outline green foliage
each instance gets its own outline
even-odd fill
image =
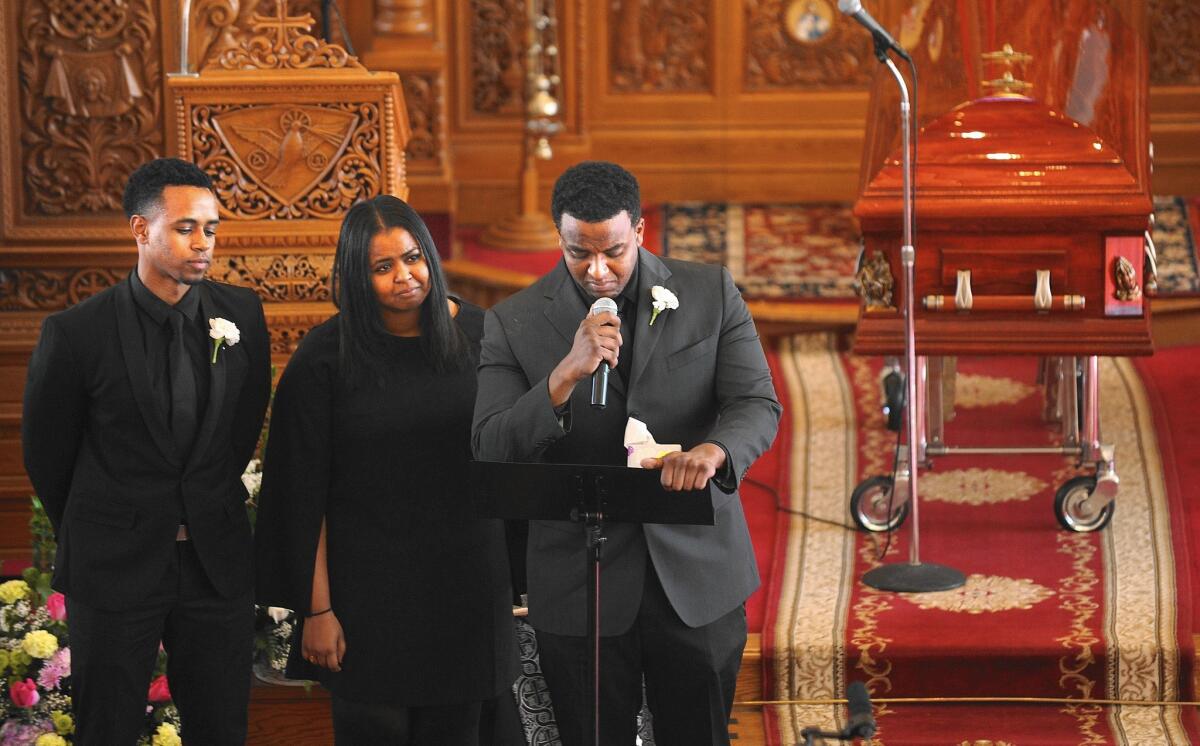
[[[39,497],[31,495],[31,515],[29,523],[30,532],[32,537],[32,565],[38,572],[48,574],[52,571],[56,548],[56,542],[53,528]]]

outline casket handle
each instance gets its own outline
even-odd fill
[[[952,299],[945,295],[928,295],[923,298],[923,306],[927,311],[942,312],[956,311],[962,313],[973,311],[1026,311],[1033,310],[1039,313],[1048,313],[1054,311],[1083,311],[1086,299],[1081,295],[1053,295],[1050,284],[1051,270],[1039,268],[1036,272],[1036,287],[1033,295],[995,295],[973,296],[970,270],[957,270],[956,294]]]

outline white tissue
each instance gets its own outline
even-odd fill
[[[641,460],[649,458],[660,458],[668,453],[682,451],[681,444],[659,444],[654,439],[645,423],[630,416],[625,431],[624,442],[627,453],[627,466],[631,468],[641,468]]]

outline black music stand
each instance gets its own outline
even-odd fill
[[[671,492],[661,486],[661,472],[617,466],[490,462],[476,461],[471,464],[472,491],[479,516],[505,519],[570,521],[582,524],[584,541],[587,549],[587,633],[590,643],[591,673],[589,684],[592,706],[590,724],[595,746],[599,746],[600,606],[600,564],[604,542],[603,527],[605,522],[713,525],[715,519],[708,489]]]

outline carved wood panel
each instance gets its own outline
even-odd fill
[[[1200,5],[1193,0],[1149,0],[1150,27],[1149,32],[1150,80],[1153,85],[1200,85],[1200,47],[1196,44],[1200,36]]]
[[[137,165],[162,153],[161,110],[160,30],[150,0],[128,0],[119,4],[106,0],[32,0],[24,4],[19,21],[18,52],[21,116],[21,165],[24,171],[23,212],[28,215],[53,215],[109,213],[120,210],[125,180]]]
[[[128,273],[102,268],[91,268],[55,270],[43,269],[0,269],[0,311],[57,311],[79,302],[120,281]]]
[[[192,108],[192,148],[195,161],[212,176],[223,213],[241,220],[300,218],[339,219],[355,201],[381,194],[380,176],[382,168],[380,106],[370,102],[343,102],[327,104],[275,104],[262,106],[233,104],[202,104]]]
[[[193,71],[217,64],[224,53],[242,46],[254,36],[254,15],[270,15],[277,7],[277,0],[195,0],[192,7],[192,23],[189,44]],[[290,13],[297,16],[310,15],[316,20],[314,28],[319,28],[321,23],[321,0],[289,0],[288,5]]]
[[[523,0],[470,0],[470,86],[472,112],[480,114],[498,115],[515,115],[521,112],[524,85],[523,52],[526,13]]]
[[[420,169],[429,167],[440,168],[444,152],[444,88],[441,75],[438,71],[400,73],[410,123],[410,138],[406,150],[406,157],[410,167]]]
[[[711,57],[713,20],[711,3],[706,0],[615,0],[610,4],[609,47],[612,61],[610,85],[615,92],[698,92],[710,90],[712,83]]]
[[[857,88],[867,86],[874,72],[874,62],[869,34],[837,11],[835,0],[745,0],[745,89],[751,91],[782,90],[792,88]]]
[[[253,289],[265,303],[330,302],[333,252],[246,254],[222,254],[219,238],[218,251],[209,275],[210,279]],[[55,269],[35,268],[0,268],[0,311],[37,311],[52,312],[67,308],[119,282],[127,276],[129,268],[97,267]]]

